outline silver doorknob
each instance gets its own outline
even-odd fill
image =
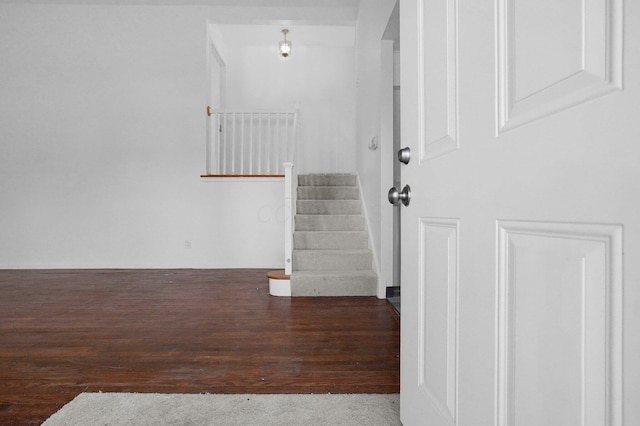
[[[411,195],[411,189],[409,185],[405,185],[401,192],[394,187],[391,188],[388,193],[388,199],[391,204],[395,206],[400,204],[401,201],[405,206],[409,206]]]
[[[405,148],[399,150],[397,154],[398,156],[398,160],[404,164],[408,164],[410,160],[411,156],[411,151],[409,147],[405,147]]]

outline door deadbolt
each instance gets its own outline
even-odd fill
[[[410,160],[411,156],[411,151],[409,147],[405,147],[405,148],[399,150],[398,153],[398,160],[404,164],[408,164]]]
[[[398,191],[395,186],[391,188],[388,193],[388,199],[391,204],[395,206],[400,204],[400,202],[406,206],[408,206],[410,202],[411,196],[411,189],[409,185],[405,185],[402,191]]]

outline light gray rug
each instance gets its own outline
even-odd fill
[[[43,426],[96,426],[100,425],[119,426],[174,425],[258,426],[265,425],[291,426],[348,425],[386,426],[401,425],[399,418],[399,394],[274,394],[264,395],[242,394],[227,395],[221,394],[147,394],[125,393],[82,393],[43,423]]]

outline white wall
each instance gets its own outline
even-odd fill
[[[122,5],[53,4],[37,1],[27,4],[1,1],[0,14],[0,268],[131,268],[194,267],[198,268],[283,267],[282,182],[206,182],[198,176],[204,171],[207,89],[207,22],[239,24],[251,22],[351,25],[357,16],[353,4],[332,3],[330,8],[307,1],[299,7],[257,7],[223,6],[219,7]],[[230,72],[286,77],[289,92],[277,91],[255,97],[257,87],[237,75],[229,84],[235,91],[237,107],[249,103],[271,108],[274,99],[287,106],[297,101],[302,109],[303,139],[311,141],[301,157],[308,171],[316,171],[317,164],[329,165],[333,171],[355,171],[355,69],[353,48],[307,49],[294,39],[294,53],[285,72],[277,58],[269,66],[255,62],[262,54],[247,46],[248,68],[236,68]],[[264,91],[275,87],[262,81]],[[191,249],[185,248],[185,240],[191,241]]]
[[[386,144],[393,142],[385,138],[380,138],[381,106],[382,99],[380,90],[381,72],[381,40],[396,0],[363,0],[360,4],[358,19],[357,52],[357,127],[356,148],[357,168],[370,227],[371,245],[378,258],[380,267],[385,269],[379,271],[380,284],[379,297],[383,288],[390,285],[391,272],[387,269],[392,265],[386,257],[389,253],[388,249],[382,250],[382,234],[387,235],[392,223],[383,220],[382,209],[391,209],[390,205],[386,200],[386,189],[392,186],[392,182],[384,182],[381,178],[382,162],[393,161],[382,156],[390,151]],[[378,137],[379,148],[371,151],[368,147],[371,137]],[[384,241],[388,248],[390,241]]]
[[[279,58],[276,44],[282,37],[279,26],[266,26],[272,38],[253,39],[248,44],[245,37],[226,37],[224,41],[225,61],[227,68],[227,108],[240,110],[263,109],[299,110],[298,154],[296,164],[298,173],[356,173],[355,150],[356,120],[355,53],[354,40],[350,40],[350,46],[327,46],[309,45],[299,40],[306,28],[287,25],[290,32],[288,37],[293,43],[292,55],[287,59]]]
[[[206,88],[206,19],[230,14],[227,9],[173,6],[0,5],[0,268],[54,268],[283,267],[282,182],[227,183],[205,182],[198,176],[204,171]],[[191,240],[192,249],[185,249],[185,240]]]

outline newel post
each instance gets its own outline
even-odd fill
[[[289,162],[284,162],[285,186],[284,215],[284,224],[285,260],[285,274],[290,276],[292,271],[293,234],[294,219],[293,206],[293,193],[294,189],[293,168],[293,163]]]

